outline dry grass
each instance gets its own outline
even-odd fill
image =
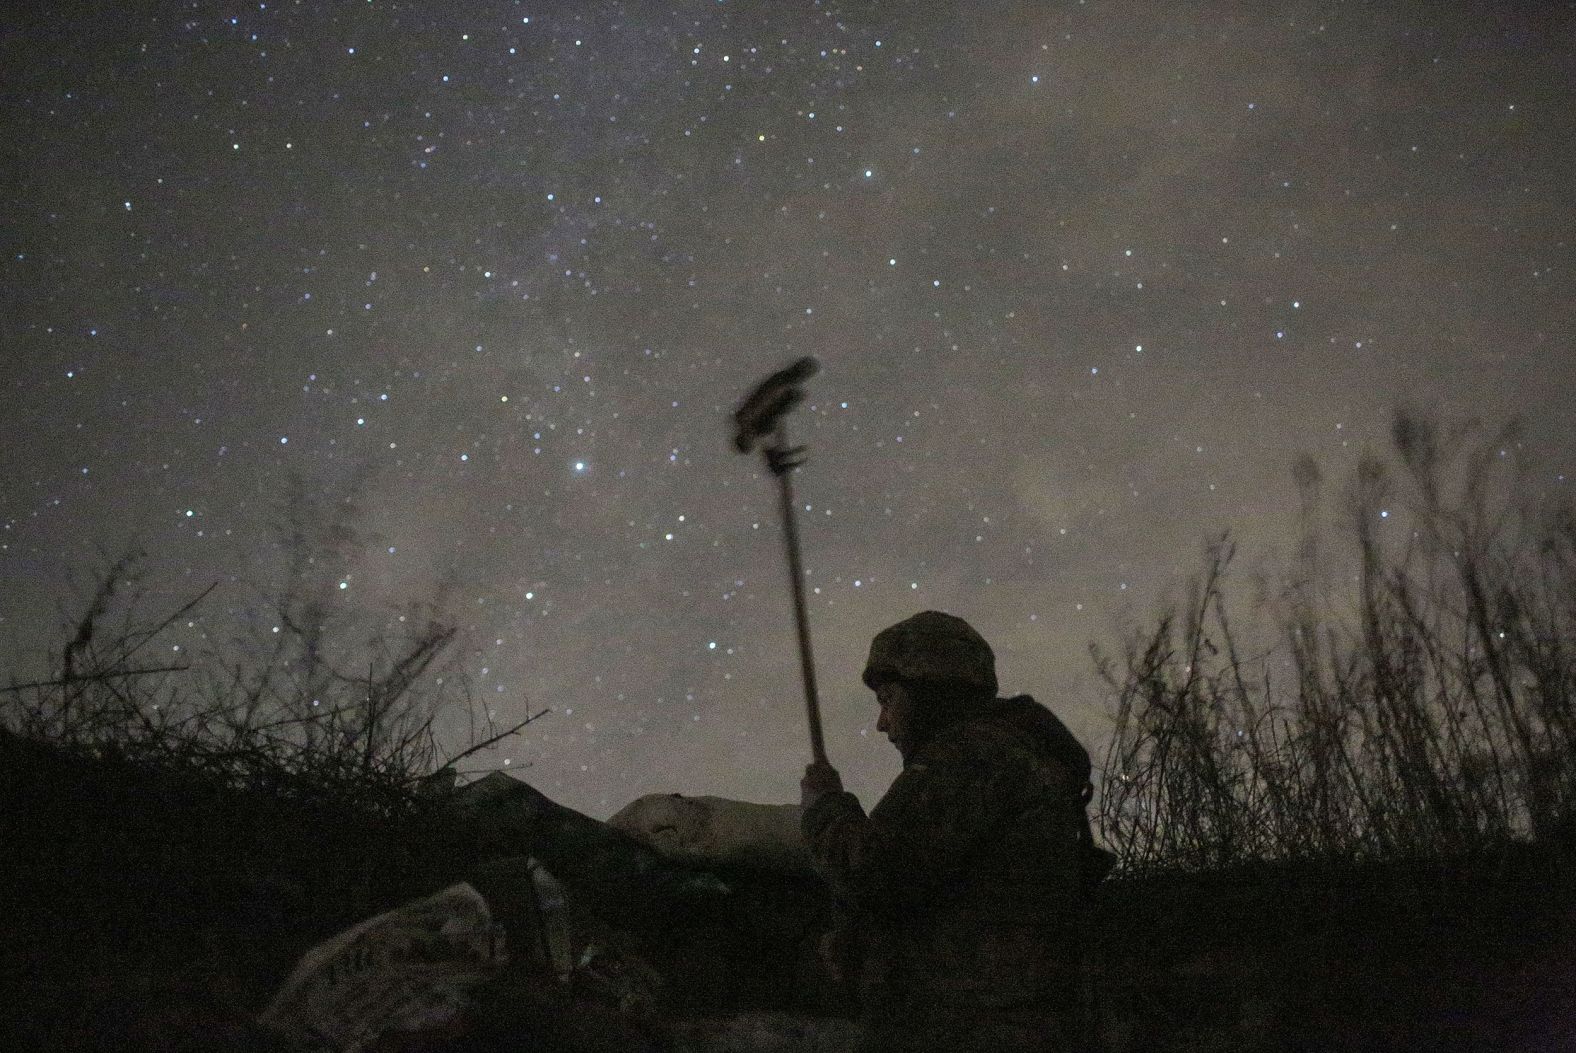
[[[1096,651],[1097,666],[1113,694],[1116,728],[1103,765],[1099,826],[1125,873],[1210,870],[1267,860],[1441,858],[1475,854],[1515,840],[1547,840],[1571,830],[1576,784],[1576,515],[1536,484],[1513,427],[1494,434],[1472,424],[1448,431],[1432,421],[1401,412],[1394,421],[1390,458],[1364,457],[1339,509],[1336,546],[1323,539],[1319,474],[1310,459],[1296,466],[1305,524],[1295,565],[1283,581],[1262,584],[1257,610],[1271,640],[1263,653],[1248,654],[1225,600],[1234,547],[1225,536],[1213,543],[1185,602],[1130,638],[1120,659]]]

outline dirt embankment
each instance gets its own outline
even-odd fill
[[[517,971],[485,993],[471,1029],[442,1043],[455,1053],[495,1048],[678,1049],[699,1034],[728,1032],[727,1018],[778,1022],[733,1027],[762,1049],[811,1049],[848,1030],[834,1020],[852,1008],[837,987],[816,978],[814,946],[832,907],[813,877],[737,870],[706,874],[662,860],[624,836],[522,788],[511,829],[434,810],[385,819],[324,801],[217,790],[203,780],[112,762],[84,762],[0,735],[0,843],[5,844],[0,952],[0,1044],[9,1049],[268,1049],[253,1020],[304,949],[367,916],[465,879],[487,898],[522,961],[532,956],[522,857],[544,859],[575,901],[579,932],[605,952],[588,974],[565,986],[545,966]],[[1569,851],[1520,849],[1483,859],[1363,868],[1265,867],[1228,874],[1107,883],[1090,928],[1085,989],[1093,1037],[1107,1053],[1170,1050],[1576,1050],[1576,899]],[[792,1024],[818,1015],[835,1022],[820,1029]]]
[[[1576,898],[1569,854],[1521,847],[1490,858],[1361,867],[1255,867],[1238,872],[1115,884],[1103,890],[1088,975],[1102,1048],[1112,1053],[1158,1050],[1388,1050],[1531,1051],[1576,1049]]]

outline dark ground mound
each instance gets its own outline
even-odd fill
[[[1098,1028],[1109,1051],[1169,1049],[1531,1051],[1576,1049],[1576,908],[1568,855],[1513,845],[1484,858],[1355,866],[1259,866],[1235,872],[1123,882],[1103,888],[1089,981],[1097,991]]]
[[[0,733],[0,842],[6,850],[0,877],[0,1049],[250,1049],[266,1043],[251,1023],[305,950],[359,921],[464,879],[483,892],[521,959],[533,952],[532,891],[524,857],[539,858],[565,886],[583,924],[618,955],[647,962],[660,976],[663,1008],[679,1013],[727,1014],[742,1009],[821,1012],[838,1008],[836,992],[807,988],[800,978],[831,906],[822,887],[811,876],[720,870],[704,873],[668,862],[616,830],[564,808],[519,782],[508,814],[456,814],[436,804],[382,814],[284,787],[265,794],[218,787],[208,778],[109,759],[83,760],[61,750]],[[527,964],[500,985],[553,1035],[604,1032],[589,1004],[618,998],[606,990],[527,992],[556,987],[546,971]]]
[[[464,879],[478,887],[505,926],[522,926],[520,859],[528,853],[546,863],[604,939],[660,976],[658,1004],[619,1008],[603,989],[558,986],[541,970],[514,971],[483,994],[483,1013],[451,1050],[674,1048],[662,1019],[768,1011],[806,1015],[847,1013],[838,991],[812,979],[813,942],[826,925],[831,903],[809,875],[703,872],[669,863],[602,824],[560,807],[521,784],[513,827],[420,806],[391,817],[303,794],[239,792],[195,776],[108,760],[83,761],[61,751],[0,734],[0,917],[0,1046],[13,1049],[234,1050],[270,1047],[251,1022],[305,949],[364,918]],[[1095,1032],[1104,1050],[1576,1050],[1576,932],[1569,852],[1520,846],[1478,859],[1363,867],[1263,866],[1232,873],[1122,881],[1103,886],[1090,936],[1086,989]],[[510,947],[525,948],[529,934],[510,931]]]

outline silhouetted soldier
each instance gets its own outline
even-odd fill
[[[993,652],[965,620],[927,610],[880,632],[873,640],[863,678],[881,705],[877,726],[901,752],[905,768],[868,817],[830,764],[810,764],[803,777],[803,832],[812,856],[845,907],[846,921],[828,941],[828,954],[858,992],[867,1029],[866,1051],[1069,1050],[1077,1040],[1078,931],[1093,848],[1085,812],[1091,768],[1087,752],[1051,712],[1028,696],[998,699]]]

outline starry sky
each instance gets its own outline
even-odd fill
[[[458,669],[501,719],[555,710],[480,765],[504,763],[559,801],[603,818],[640,793],[664,791],[792,801],[808,751],[773,480],[728,443],[731,408],[766,373],[808,353],[823,364],[791,426],[810,456],[795,478],[830,756],[868,804],[899,769],[857,676],[872,633],[921,608],[964,615],[995,645],[1004,692],[1033,692],[1095,746],[1107,727],[1087,644],[1116,644],[1120,618],[1144,619],[1217,531],[1233,529],[1250,567],[1287,551],[1296,498],[1288,466],[1307,451],[1336,478],[1383,437],[1398,400],[1497,422],[1518,414],[1555,490],[1573,463],[1576,4],[1480,2],[722,1],[190,2],[11,6],[0,25],[5,110],[0,508],[0,647],[12,672],[30,674],[72,594],[65,584],[134,543],[146,549],[155,607],[220,584],[171,649],[230,632],[280,580],[277,524],[293,478],[317,504],[347,509],[356,533],[329,572],[347,612],[372,617],[432,596],[459,631]]]

